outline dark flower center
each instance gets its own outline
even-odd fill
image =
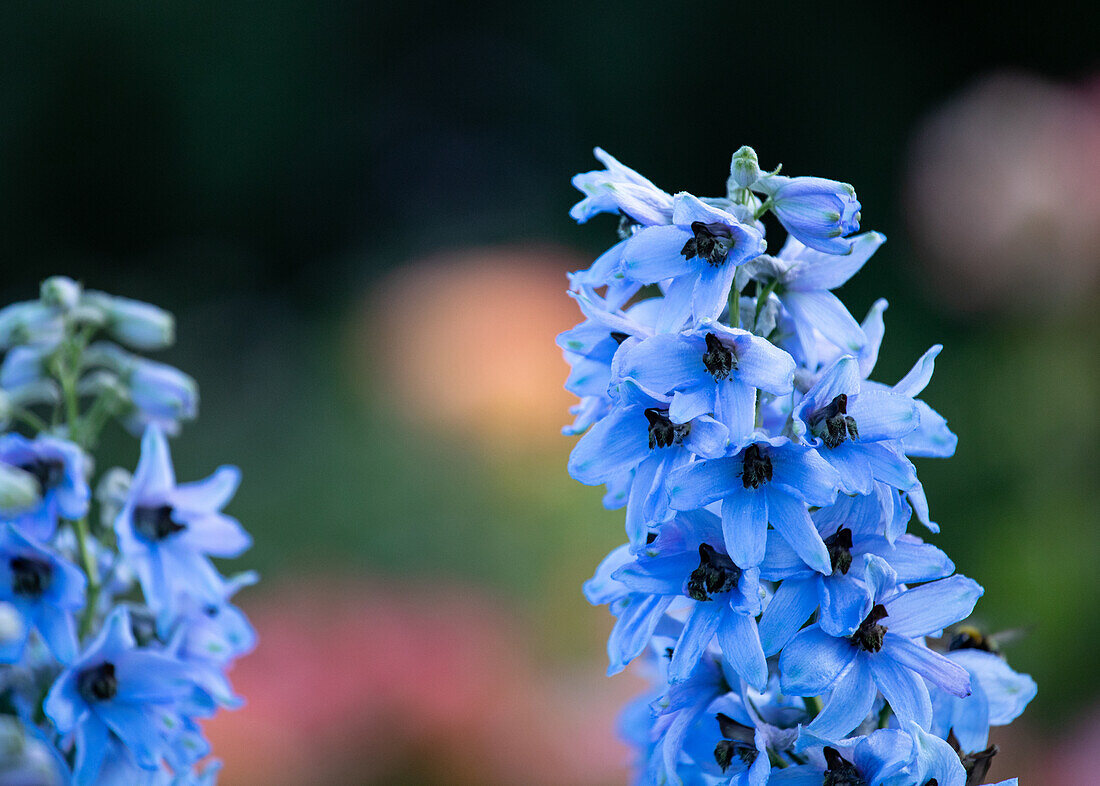
[[[105,662],[97,666],[82,671],[77,678],[78,691],[85,700],[89,702],[111,700],[118,692],[118,682],[116,677],[114,663]]]
[[[12,571],[12,590],[15,595],[30,597],[40,597],[49,587],[52,580],[52,566],[46,561],[31,557],[18,556],[10,559],[10,567]]]
[[[670,447],[675,444],[680,444],[690,431],[690,424],[675,424],[669,419],[667,410],[660,410],[656,408],[647,408],[644,413],[649,422],[648,433],[648,444],[650,449]]]
[[[718,266],[724,263],[730,249],[733,245],[732,233],[729,227],[720,222],[710,223],[696,221],[691,223],[691,228],[694,236],[688,240],[680,252],[687,260],[697,256],[712,265]]]
[[[853,546],[851,529],[841,526],[835,533],[824,540],[825,545],[828,551],[833,572],[839,571],[846,575],[850,568],[852,561],[851,550]]]
[[[827,745],[822,750],[827,763],[827,768],[823,776],[822,786],[867,786],[867,782],[852,763],[843,757],[838,750]]]
[[[729,377],[731,371],[737,368],[737,361],[731,350],[724,345],[714,333],[706,333],[705,339],[707,350],[703,356],[703,362],[707,370],[717,382]]]
[[[616,331],[610,333],[610,337],[620,346],[629,336],[627,333]]]
[[[715,760],[724,772],[729,768],[735,755],[739,757],[746,767],[750,767],[756,759],[760,752],[755,748],[754,730],[750,727],[740,723],[722,713],[716,715],[724,739],[718,742],[714,751]]]
[[[64,464],[58,459],[44,459],[36,458],[29,462],[18,467],[31,474],[36,479],[42,492],[46,491],[60,485],[64,477]]]
[[[620,218],[617,230],[620,239],[626,239],[632,236],[641,225],[635,220],[620,210]]]
[[[884,637],[888,629],[884,626],[877,624],[889,615],[883,604],[876,604],[853,635],[851,641],[858,646],[869,652],[879,652],[882,647]]]
[[[992,760],[999,751],[998,746],[994,744],[982,751],[967,753],[961,751],[957,738],[952,730],[948,736],[947,741],[958,754],[966,774],[965,786],[975,786],[985,782],[987,774],[991,766]]]
[[[771,480],[773,472],[772,463],[769,456],[763,454],[758,444],[755,443],[746,448],[743,459],[743,469],[740,475],[744,488],[757,488],[763,483]]]
[[[135,531],[145,539],[152,542],[159,541],[185,529],[185,525],[180,524],[172,519],[173,508],[167,504],[153,507],[138,507],[133,510],[133,524]]]
[[[812,433],[823,440],[828,448],[836,448],[848,438],[858,439],[858,429],[855,419],[847,414],[846,410],[848,398],[846,394],[839,394],[826,406],[817,411],[810,419],[810,425]]]
[[[730,591],[736,584],[740,577],[741,571],[726,554],[718,552],[708,544],[704,543],[699,546],[700,564],[690,575],[687,584],[687,595],[698,601],[709,601],[711,595]]]

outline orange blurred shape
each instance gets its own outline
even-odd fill
[[[986,76],[931,114],[919,127],[912,146],[906,194],[907,217],[920,260],[928,264],[936,293],[959,310],[1009,309],[1037,309],[1087,295],[1100,274],[1100,93],[1050,82],[1025,73],[1005,72]]]
[[[249,704],[237,712],[222,712],[206,726],[216,754],[226,762],[220,783],[276,786],[302,783],[593,784],[623,782],[627,752],[614,736],[616,711],[640,685],[631,678],[607,680],[598,665],[586,662],[554,673],[536,665],[521,638],[524,625],[474,592],[452,586],[426,592],[391,583],[339,583],[311,580],[245,606],[262,638],[258,650],[238,663],[230,678]]]
[[[566,272],[586,267],[592,261],[559,247],[520,245],[466,250],[429,257],[392,272],[372,294],[358,345],[366,358],[368,372],[377,374],[390,403],[414,422],[428,428],[437,426],[494,442],[502,440],[530,449],[532,443],[559,444],[560,426],[572,419],[566,411],[577,399],[562,389],[568,370],[554,341],[555,335],[583,319],[573,301],[566,296]]]

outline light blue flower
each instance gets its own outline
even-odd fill
[[[629,380],[619,386],[620,401],[578,441],[571,453],[568,467],[572,477],[582,483],[593,485],[619,480],[628,470],[634,472],[627,504],[627,534],[632,543],[638,545],[644,542],[648,526],[664,519],[667,513],[667,500],[664,488],[665,480],[671,471],[690,462],[693,455],[715,457],[726,453],[729,439],[726,427],[706,414],[681,423],[672,420],[669,414],[670,398],[650,394]]]
[[[932,709],[926,681],[954,695],[963,696],[970,694],[970,679],[964,668],[924,645],[922,639],[968,616],[984,590],[973,581],[956,575],[908,589],[897,586],[896,573],[878,556],[866,554],[861,568],[873,590],[874,607],[851,637],[830,636],[816,623],[800,631],[783,649],[779,662],[783,691],[802,696],[817,696],[830,691],[828,702],[806,729],[826,739],[837,739],[856,728],[869,713],[879,690],[901,722],[914,721],[927,730],[931,725]]]
[[[162,653],[136,648],[126,610],[119,607],[105,622],[102,630],[81,656],[60,675],[49,691],[44,707],[46,714],[62,734],[73,734],[76,746],[74,782],[93,783],[110,752],[110,741],[117,737],[138,766],[147,770],[157,770],[162,760],[176,754],[171,750],[183,720],[176,711],[178,703],[189,696],[194,687],[186,664]]]
[[[61,517],[72,520],[80,519],[87,513],[91,495],[87,480],[90,469],[88,458],[79,446],[67,440],[48,435],[41,435],[32,440],[12,431],[0,437],[0,461],[19,468],[31,474],[37,480],[44,509],[51,518]]]
[[[774,395],[789,394],[793,388],[794,359],[766,340],[745,331],[707,320],[702,322],[692,330],[676,334],[661,334],[646,338],[624,350],[622,362],[617,369],[621,376],[635,380],[644,388],[672,397],[668,414],[678,422],[685,422],[701,415],[711,414],[729,429],[731,443],[739,447],[751,436],[755,425],[757,388]]]
[[[820,573],[827,574],[832,572],[828,551],[807,510],[807,505],[827,506],[835,500],[838,478],[835,471],[811,448],[793,443],[787,437],[757,438],[734,456],[700,461],[670,473],[667,484],[670,507],[676,510],[694,510],[721,500],[722,525],[727,553],[740,568],[759,566],[764,558],[769,523],[781,534],[804,561]]]
[[[213,603],[222,602],[222,580],[206,556],[237,557],[251,545],[251,539],[236,520],[221,512],[236,490],[241,475],[236,467],[224,466],[203,481],[177,485],[167,442],[160,428],[150,425],[143,436],[141,455],[126,501],[115,522],[115,529],[121,551],[137,574],[148,602],[157,611],[170,607],[181,593],[190,592]]]
[[[77,640],[73,614],[84,607],[86,578],[80,570],[45,547],[32,541],[10,525],[0,525],[0,600],[10,603],[19,613],[24,623],[22,635],[0,647],[0,663],[14,663],[21,659],[29,630],[36,630],[59,662],[70,663],[77,655]]]
[[[794,434],[812,439],[822,458],[836,470],[840,479],[840,490],[848,494],[870,494],[876,479],[904,492],[917,483],[915,467],[901,452],[899,441],[919,426],[918,407],[911,398],[896,392],[872,388],[862,389],[857,359],[845,355],[828,368],[793,410]]]
[[[676,195],[672,225],[648,227],[639,231],[626,242],[621,255],[621,272],[629,279],[643,283],[655,283],[671,280],[664,292],[664,298],[656,326],[657,332],[677,332],[689,320],[717,319],[725,308],[736,268],[764,252],[766,245],[761,232],[754,226],[743,223],[731,213],[706,204],[690,194],[683,193]]]
[[[943,551],[910,535],[901,535],[892,544],[882,532],[884,528],[882,502],[897,497],[896,492],[856,497],[839,496],[835,504],[815,511],[811,516],[828,549],[832,571],[826,576],[810,568],[776,531],[769,531],[766,554],[761,567],[761,578],[782,582],[768,603],[760,620],[760,634],[766,655],[774,655],[793,637],[819,607],[818,623],[825,632],[834,636],[850,636],[870,612],[873,604],[873,590],[859,570],[863,554],[874,554],[884,559],[895,570],[899,583],[924,582],[951,575],[955,566]]]

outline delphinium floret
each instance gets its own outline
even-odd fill
[[[609,674],[634,664],[654,688],[624,713],[621,730],[636,751],[634,783],[826,786],[971,786],[984,782],[997,747],[988,745],[989,727],[1012,722],[1036,693],[1032,678],[1012,670],[986,634],[956,631],[984,591],[940,550],[908,531],[911,518],[937,533],[912,457],[951,457],[957,441],[943,417],[921,398],[942,347],[934,345],[896,385],[872,380],[884,334],[886,301],[878,300],[859,323],[835,293],[886,241],[877,231],[859,233],[862,207],[852,186],[835,180],[761,170],[756,152],[746,146],[734,153],[723,197],[666,192],[598,148],[595,154],[607,169],[578,175],[573,182],[585,195],[571,213],[581,224],[601,213],[618,215],[617,242],[589,268],[570,274],[570,291],[586,319],[557,339],[572,370],[566,387],[581,398],[566,434],[581,435],[568,462],[572,477],[586,484],[606,484],[605,506],[625,508],[627,542],[610,553],[583,588],[590,603],[608,605],[616,623],[608,642]],[[783,241],[769,254],[769,227]]]

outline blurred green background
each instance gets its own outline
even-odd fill
[[[54,3],[11,1],[0,12],[0,301],[33,298],[40,278],[64,272],[93,287],[158,303],[177,313],[179,346],[162,356],[199,379],[202,416],[173,443],[181,478],[199,477],[223,461],[241,465],[246,479],[231,509],[253,532],[257,545],[241,562],[266,576],[248,604],[319,581],[363,581],[379,597],[447,591],[501,605],[539,673],[600,675],[607,614],[584,604],[579,585],[621,536],[621,515],[600,508],[599,493],[567,478],[565,371],[551,339],[572,321],[563,272],[581,267],[613,241],[613,219],[576,228],[568,219],[571,174],[595,167],[590,150],[597,143],[669,191],[722,192],[731,151],[751,143],[765,165],[852,182],[863,204],[863,226],[883,231],[891,241],[840,295],[858,316],[880,295],[891,301],[877,378],[893,382],[932,342],[946,345],[926,396],[961,438],[955,459],[918,465],[942,534],[932,539],[987,588],[978,613],[991,629],[1028,627],[1010,660],[1041,684],[1026,727],[1050,738],[1096,702],[1100,535],[1095,508],[1100,334],[1095,233],[1060,251],[1057,217],[1065,204],[1094,208],[1100,129],[1095,123],[1098,9],[1048,3],[1031,16],[960,8],[947,17],[913,4],[839,8],[788,3],[376,3],[306,0]],[[1081,152],[1047,212],[1008,228],[1038,242],[1023,271],[999,271],[1000,252],[951,254],[937,216],[980,236],[981,206],[1006,192],[984,167],[942,185],[937,175],[966,144],[995,145],[978,124],[927,125],[945,103],[964,113],[974,85],[994,73],[1011,75],[993,93],[1025,86],[1056,93],[1077,126],[1056,125],[1023,142]],[[405,758],[376,782],[432,780]],[[989,155],[1005,178],[1021,168],[1020,144]],[[137,447],[118,433],[108,442],[109,457],[132,467]],[[1008,133],[1029,106],[1019,98],[1005,121],[988,126]],[[253,782],[228,752],[226,782]],[[1041,173],[1021,193],[1052,187]]]

